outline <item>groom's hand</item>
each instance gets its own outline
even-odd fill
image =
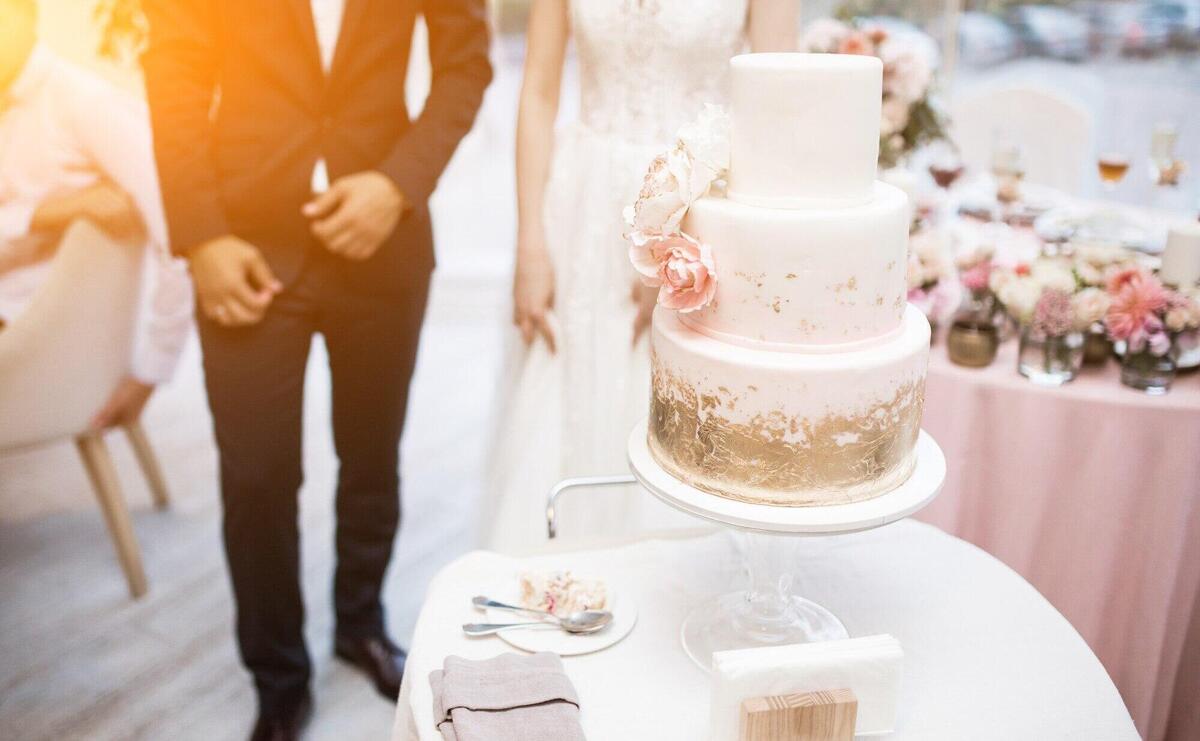
[[[259,250],[254,246],[232,235],[227,235],[202,244],[192,249],[187,256],[199,304],[206,315],[219,324],[229,327],[252,325],[261,320],[274,297],[281,291],[282,287]]]
[[[378,171],[367,171],[342,177],[334,181],[326,192],[315,197],[303,207],[303,214],[311,220],[311,232],[332,252],[348,259],[361,261],[370,258],[394,230],[406,206],[403,194],[391,179]]]

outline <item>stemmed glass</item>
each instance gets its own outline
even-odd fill
[[[1020,182],[1024,175],[1021,159],[1021,150],[1017,145],[1009,142],[1000,142],[995,145],[992,152],[991,169],[997,184],[997,198],[1001,203],[1008,204],[1014,203],[1020,199]]]
[[[1160,187],[1178,187],[1184,168],[1184,163],[1176,157],[1175,147],[1178,139],[1178,131],[1174,125],[1169,123],[1161,123],[1154,128],[1151,141],[1150,164],[1150,176],[1153,184]]]
[[[947,192],[964,172],[964,166],[961,156],[955,147],[947,142],[939,142],[930,146],[931,154],[928,166],[928,170],[938,187]]]

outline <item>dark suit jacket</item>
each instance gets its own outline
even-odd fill
[[[150,31],[143,63],[161,186],[172,246],[177,255],[220,235],[235,234],[258,246],[282,281],[294,280],[314,242],[299,207],[310,197],[311,172],[318,158],[325,157],[331,181],[342,175],[376,168],[391,177],[414,207],[375,256],[353,268],[368,283],[387,284],[399,269],[432,268],[432,240],[425,203],[458,143],[470,128],[491,75],[484,0],[346,0],[338,44],[328,76],[321,67],[309,0],[143,0]],[[405,82],[415,18],[420,13],[427,23],[432,71],[432,90],[420,117],[411,121],[405,105]]]

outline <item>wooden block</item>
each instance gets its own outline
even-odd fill
[[[851,689],[836,690],[751,698],[741,702],[739,741],[851,741],[854,735],[858,702]]]

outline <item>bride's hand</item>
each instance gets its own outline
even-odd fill
[[[658,288],[648,287],[642,284],[640,280],[635,280],[632,287],[631,300],[637,305],[637,312],[634,319],[633,336],[633,343],[635,346],[650,325],[654,309],[657,302]]]
[[[513,287],[514,309],[514,323],[519,329],[526,346],[530,345],[538,334],[543,336],[552,354],[556,351],[556,339],[548,316],[554,304],[554,271],[548,252],[543,245],[527,248],[523,243],[517,253]]]

